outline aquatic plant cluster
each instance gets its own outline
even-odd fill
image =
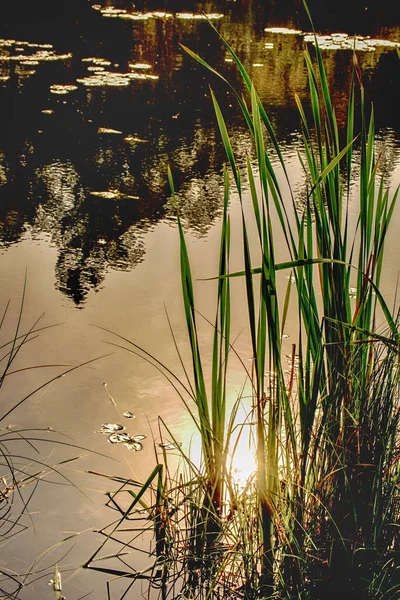
[[[289,35],[300,36],[306,44],[310,43],[315,46],[318,45],[320,50],[333,50],[368,51],[375,51],[378,47],[395,48],[400,48],[400,42],[398,42],[382,39],[374,39],[369,36],[359,36],[361,35],[351,36],[346,33],[334,33],[322,35],[314,33],[306,33],[299,30],[283,27],[269,27],[264,29],[267,34],[278,35]],[[267,41],[266,46],[270,47],[271,43]]]
[[[50,89],[51,94],[65,95],[78,90],[80,85],[87,87],[127,87],[134,80],[157,80],[159,76],[148,72],[152,66],[144,63],[130,63],[128,72],[105,70],[112,65],[111,61],[100,57],[86,57],[81,60],[87,67],[89,75],[78,78],[75,82],[66,84],[51,84]],[[22,76],[30,76],[35,74],[36,70],[30,67],[38,67],[41,63],[60,61],[69,61],[73,57],[72,53],[57,54],[51,44],[35,44],[24,41],[0,39],[0,63],[18,64],[23,70],[18,72]],[[0,81],[7,82],[10,78],[10,74],[1,76]],[[114,69],[118,68],[114,64]]]
[[[226,153],[224,210],[222,218],[215,319],[213,327],[211,375],[206,376],[198,334],[199,313],[196,306],[188,251],[179,217],[182,294],[191,355],[189,368],[179,354],[186,379],[181,379],[134,342],[119,336],[118,345],[154,364],[170,382],[190,414],[201,438],[202,462],[199,466],[178,444],[165,422],[160,425],[180,456],[180,466],[175,473],[165,450],[158,452],[158,462],[145,484],[123,479],[121,487],[110,496],[121,517],[102,532],[105,540],[84,566],[128,581],[123,597],[139,582],[148,581],[149,594],[164,598],[321,600],[341,597],[362,600],[395,600],[400,594],[399,529],[400,509],[399,368],[398,353],[400,336],[397,306],[390,310],[379,288],[383,271],[385,241],[399,192],[385,187],[374,148],[374,113],[367,103],[355,54],[345,129],[340,131],[331,99],[318,36],[313,33],[313,56],[307,48],[304,54],[310,89],[309,107],[295,94],[303,135],[303,150],[298,156],[307,179],[307,197],[300,202],[296,197],[272,124],[243,65],[228,44],[222,39],[244,82],[245,94],[233,88],[224,76],[186,47],[188,54],[231,87],[253,140],[253,154],[236,158],[218,99],[211,93],[218,125]],[[229,359],[236,352],[231,333],[231,279],[239,278],[244,282],[252,357],[250,369],[242,362],[247,381],[233,408],[227,409]],[[231,243],[229,203],[234,201],[232,189],[241,206],[243,271],[231,273],[229,265]],[[232,466],[239,437],[248,435],[257,466],[246,482],[236,483]],[[134,569],[135,539],[145,534],[149,540],[152,565],[140,572]],[[297,316],[298,337],[288,355],[284,335],[290,310]],[[110,538],[122,548],[111,556],[120,566],[107,567],[100,552]],[[276,236],[285,238],[287,257],[283,262],[276,262]],[[236,419],[246,393],[252,397],[248,416],[239,424]],[[357,227],[350,227],[349,203],[358,205]],[[251,223],[255,224],[259,253],[250,248]],[[354,170],[355,147],[361,157],[359,171]],[[347,44],[347,36],[332,38],[328,42]],[[288,274],[284,292],[280,283],[283,272]],[[173,177],[169,173],[171,189],[175,197]]]

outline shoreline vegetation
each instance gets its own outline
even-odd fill
[[[344,132],[338,126],[316,34],[314,50],[303,52],[309,81],[309,106],[295,93],[303,134],[303,147],[298,156],[307,182],[307,198],[297,200],[270,120],[243,65],[228,44],[221,39],[242,77],[245,91],[233,89],[225,78],[187,47],[183,49],[214,75],[224,80],[237,100],[253,141],[252,155],[237,158],[217,99],[211,91],[217,122],[226,153],[224,209],[222,217],[215,317],[211,347],[212,372],[204,372],[198,334],[198,318],[189,256],[179,215],[182,292],[191,358],[180,356],[185,379],[180,379],[152,355],[133,342],[116,334],[114,344],[144,358],[165,375],[189,412],[201,438],[202,462],[195,465],[162,421],[159,426],[181,459],[177,471],[166,451],[156,453],[156,465],[144,484],[110,476],[117,489],[107,495],[118,519],[102,531],[103,541],[83,567],[109,574],[108,597],[113,598],[113,581],[127,580],[122,598],[131,597],[136,583],[148,584],[148,598],[246,599],[331,600],[341,597],[362,600],[397,600],[400,596],[399,525],[400,520],[399,359],[399,318],[397,306],[389,308],[379,289],[384,263],[385,240],[400,190],[390,191],[379,174],[379,158],[374,151],[374,111],[365,98],[361,72],[355,55]],[[241,278],[245,287],[252,360],[250,368],[242,363],[252,401],[245,421],[238,425],[236,420],[242,397],[227,410],[228,362],[235,349],[231,334],[231,278]],[[257,467],[245,483],[238,485],[232,474],[232,443],[239,431],[254,448]],[[231,242],[229,210],[232,193],[238,197],[242,211],[243,271],[231,272],[229,266]],[[288,370],[282,343],[289,311],[297,316],[298,339],[293,346]],[[149,568],[138,573],[133,566],[138,539],[149,541]],[[259,246],[257,258],[250,249],[249,222],[255,222]],[[277,236],[285,239],[287,256],[284,262],[275,261]],[[349,223],[349,200],[359,203],[355,232]],[[276,281],[281,270],[289,277],[285,293],[281,294]],[[270,157],[275,157],[286,181],[284,191]],[[251,197],[252,215],[244,207],[244,195]],[[354,147],[361,156],[358,168],[354,168]],[[107,554],[105,547],[111,540],[118,548]],[[169,171],[171,191],[175,197],[173,178]]]

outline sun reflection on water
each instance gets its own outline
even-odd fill
[[[226,461],[226,473],[230,484],[239,491],[245,488],[254,477],[256,470],[256,460],[255,445],[251,417],[251,408],[241,405],[238,409],[232,427]],[[172,442],[168,449],[174,450],[173,454],[179,459],[183,455],[189,459],[195,469],[202,473],[204,472],[204,464],[202,446],[200,435],[189,415],[180,425],[178,429],[179,433],[173,441],[166,431],[162,441],[166,447],[168,443]],[[230,414],[228,414],[226,421],[226,435],[229,426]],[[181,450],[177,449],[173,442],[179,442]],[[172,457],[170,454],[168,459],[169,463]]]

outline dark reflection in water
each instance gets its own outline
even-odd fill
[[[299,121],[293,97],[294,90],[304,97],[308,86],[303,58],[304,36],[264,31],[265,27],[284,26],[307,31],[309,27],[300,0],[196,3],[164,0],[145,2],[103,1],[102,6],[114,6],[139,13],[167,11],[172,17],[154,16],[141,21],[105,17],[87,2],[52,2],[40,0],[22,14],[12,2],[5,7],[0,46],[0,243],[5,247],[22,240],[28,233],[34,237],[46,232],[57,249],[56,280],[58,288],[82,307],[89,289],[99,289],[109,269],[131,269],[145,258],[145,232],[161,219],[173,219],[178,208],[187,226],[202,236],[221,212],[221,169],[224,159],[207,86],[212,83],[233,134],[233,143],[240,160],[251,147],[231,96],[221,82],[197,65],[180,49],[179,42],[188,45],[240,87],[238,76],[226,51],[211,27],[200,19],[178,18],[178,12],[223,14],[213,22],[244,62],[270,114],[286,156],[296,152],[299,142]],[[385,165],[390,173],[398,162],[399,135],[393,132],[400,130],[398,107],[400,94],[398,57],[392,48],[381,46],[358,55],[367,93],[375,102],[379,128],[385,128]],[[309,3],[319,30],[327,32],[338,31],[400,42],[400,19],[393,2],[375,1],[327,3],[313,0]],[[324,51],[339,122],[343,127],[352,56],[351,51]],[[166,174],[168,164],[172,164],[178,193],[175,203],[170,200]],[[20,42],[48,44],[49,48],[36,48]],[[106,59],[102,64],[83,60],[90,58]]]

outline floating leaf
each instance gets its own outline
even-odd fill
[[[126,418],[131,419],[135,418],[135,416],[132,412],[128,411],[127,411],[123,413],[123,416]]]
[[[134,451],[141,451],[143,448],[142,444],[139,442],[133,439],[125,443],[124,442],[124,446],[129,450]]]
[[[124,426],[120,424],[114,423],[104,423],[98,433],[101,433],[108,434],[123,430]]]
[[[106,199],[111,200],[130,199],[137,200],[140,198],[137,196],[135,196],[121,193],[119,190],[108,190],[104,191],[90,191],[89,193],[93,196],[94,196]]]

